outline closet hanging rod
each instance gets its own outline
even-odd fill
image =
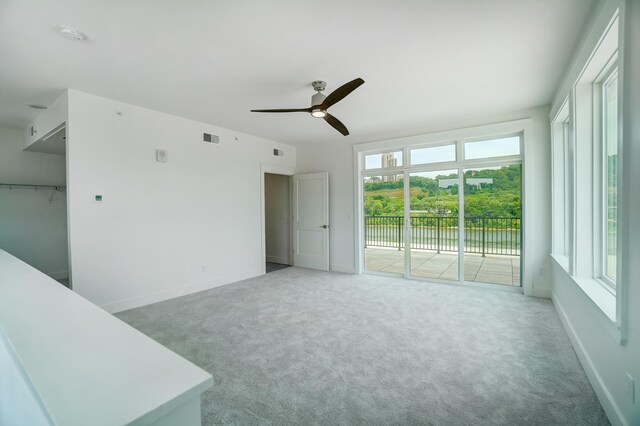
[[[66,186],[62,185],[50,185],[28,184],[22,184],[4,183],[0,183],[0,188],[4,188],[12,190],[13,189],[32,189],[36,190],[41,189],[45,190],[62,191],[66,191]]]

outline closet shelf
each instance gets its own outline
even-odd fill
[[[0,188],[11,189],[9,190],[18,189],[32,189],[37,190],[41,189],[43,190],[62,191],[66,191],[66,186],[62,185],[50,185],[28,184],[2,183],[0,183]]]

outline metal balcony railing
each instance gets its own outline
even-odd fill
[[[468,217],[464,219],[464,252],[469,253],[507,255],[520,256],[521,242],[520,218],[502,217],[488,217]],[[458,252],[458,216],[417,216],[410,218],[410,249]],[[400,249],[404,247],[405,230],[403,225],[405,217],[399,216],[365,216],[365,247],[388,247]]]

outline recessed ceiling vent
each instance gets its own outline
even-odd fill
[[[220,139],[218,135],[214,135],[209,133],[203,133],[203,141],[206,143],[220,144]]]

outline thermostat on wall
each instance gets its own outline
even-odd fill
[[[103,201],[103,195],[99,194],[94,194],[93,197],[93,201],[96,203],[102,203]]]

